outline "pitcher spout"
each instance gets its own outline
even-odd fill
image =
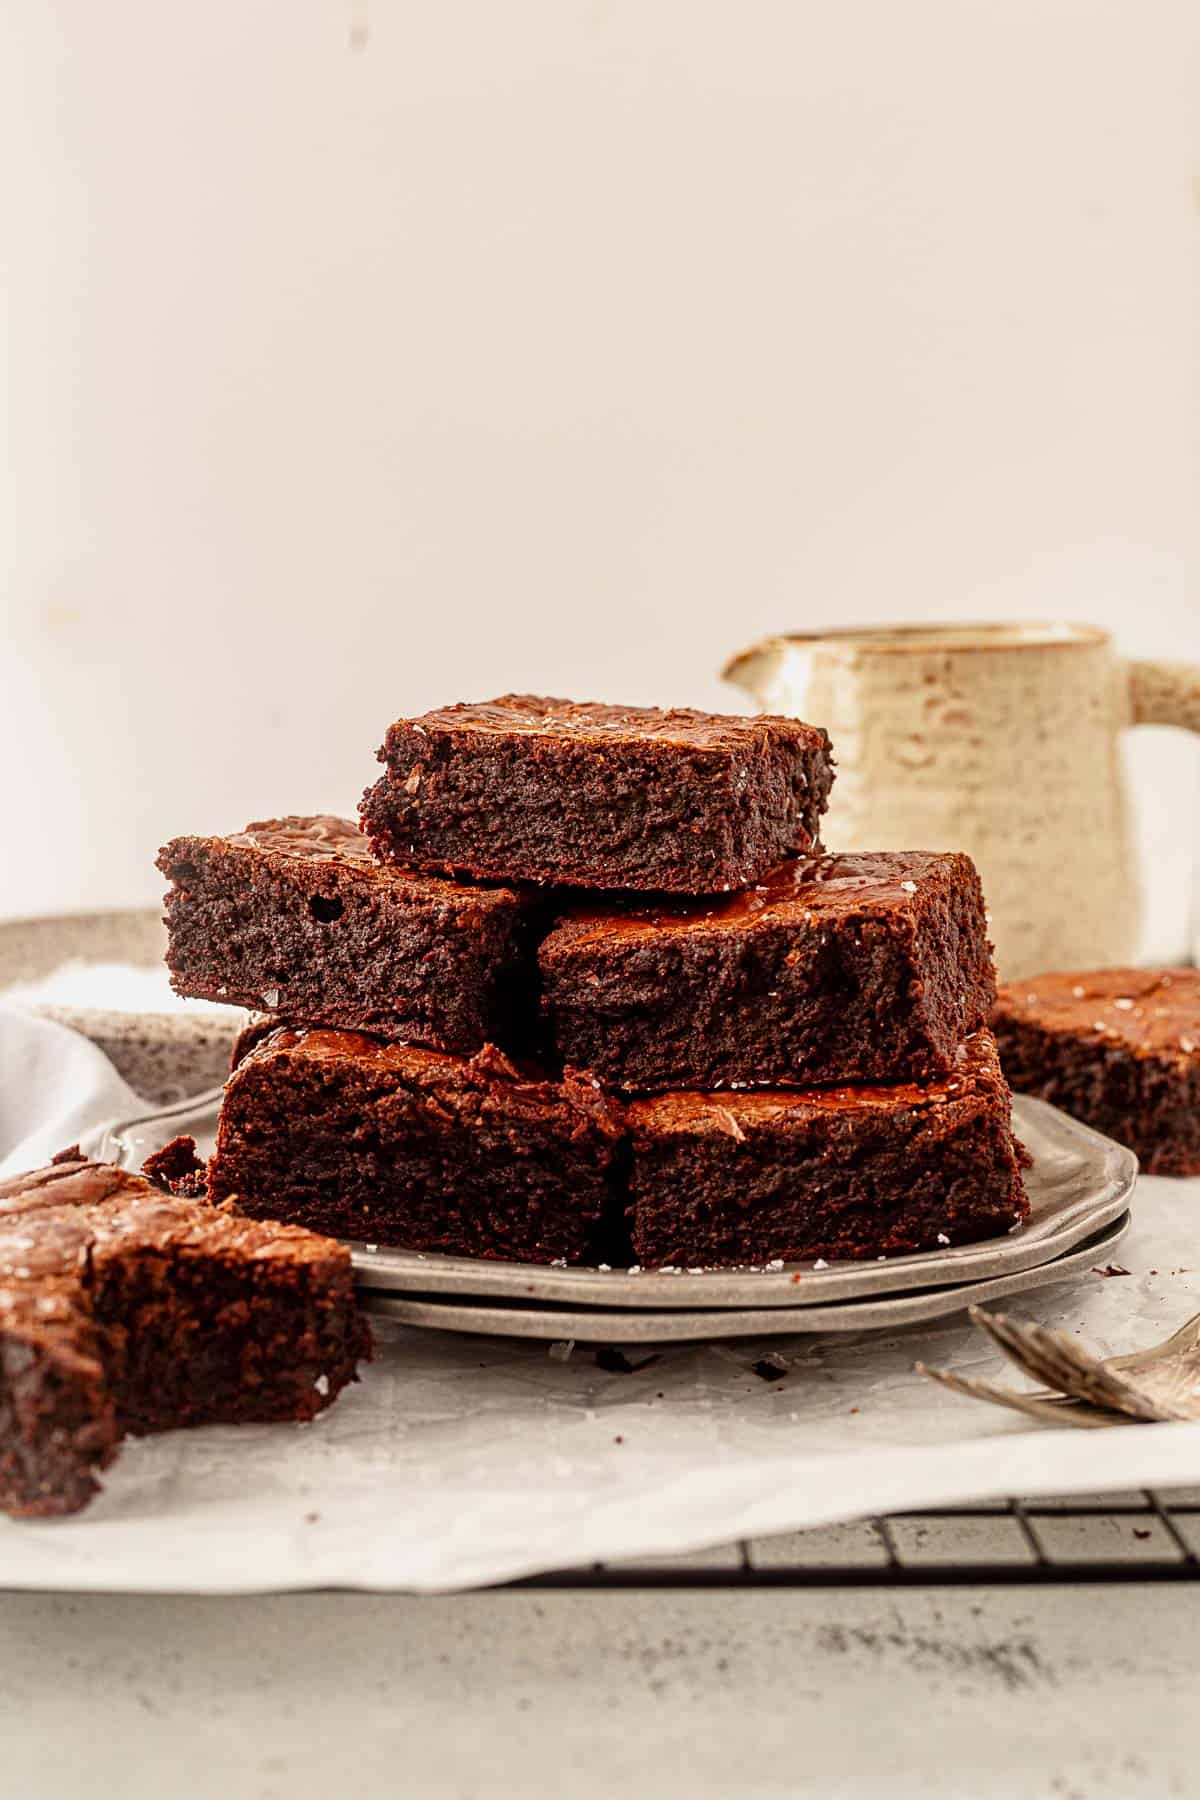
[[[777,692],[779,675],[788,647],[787,638],[777,636],[766,639],[733,655],[724,665],[721,671],[722,679],[741,689],[764,711],[776,710],[772,696]]]

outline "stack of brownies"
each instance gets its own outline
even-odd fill
[[[826,733],[784,717],[736,718],[511,696],[397,721],[378,755],[385,772],[362,800],[362,826],[330,817],[277,819],[226,838],[180,837],[163,850],[171,974],[177,991],[266,1013],[243,1034],[226,1089],[207,1189],[248,1213],[375,1245],[550,1263],[697,1268],[897,1254],[1000,1234],[1027,1216],[1007,1089],[986,1023],[996,990],[979,879],[967,856],[929,853],[824,854],[818,836],[834,773]]]

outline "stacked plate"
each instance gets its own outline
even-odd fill
[[[461,1332],[609,1344],[663,1344],[736,1337],[894,1329],[956,1312],[968,1306],[1048,1285],[1107,1262],[1129,1227],[1129,1197],[1138,1172],[1134,1154],[1040,1101],[1014,1097],[1014,1128],[1034,1160],[1025,1177],[1032,1208],[1029,1222],[996,1240],[865,1263],[770,1265],[764,1269],[645,1271],[560,1268],[442,1256],[362,1244],[350,1245],[356,1273],[368,1309],[409,1325]],[[147,1114],[109,1128],[90,1151],[131,1169],[180,1132],[194,1136],[203,1155],[212,1147],[221,1095],[220,1089],[182,1106]]]

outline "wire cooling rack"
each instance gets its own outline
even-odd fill
[[[921,1511],[729,1544],[711,1550],[593,1566],[535,1577],[516,1585],[543,1588],[610,1587],[886,1587],[1200,1581],[1200,1488],[1038,1501],[1009,1500],[962,1508]]]

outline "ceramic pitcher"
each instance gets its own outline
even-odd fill
[[[801,717],[830,730],[838,771],[823,839],[830,849],[961,849],[973,856],[982,876],[1001,978],[1015,979],[1044,970],[1085,968],[1131,960],[1138,940],[1140,892],[1129,828],[1120,738],[1125,726],[1162,722],[1200,731],[1200,666],[1120,659],[1101,628],[1064,623],[888,627],[773,638],[734,657],[723,672],[765,711]]]

